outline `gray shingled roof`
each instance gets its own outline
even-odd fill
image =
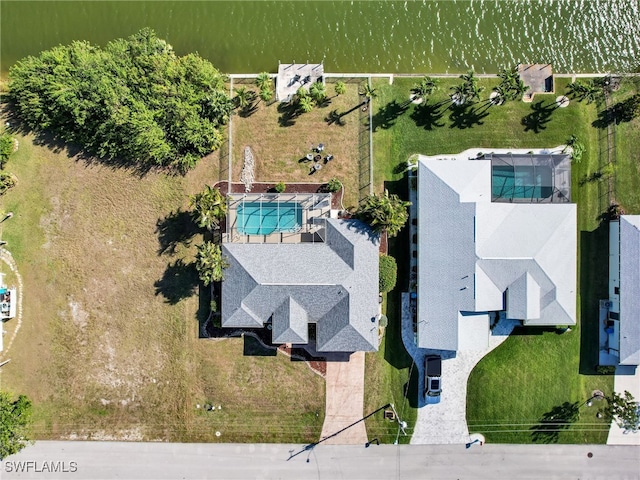
[[[622,215],[620,219],[620,363],[627,365],[640,365],[640,215]]]
[[[260,327],[272,317],[273,343],[307,343],[308,323],[316,323],[316,350],[321,351],[376,351],[378,346],[377,327],[378,299],[378,237],[364,224],[356,220],[327,219],[325,243],[272,244],[223,243],[223,253],[228,257],[229,263],[222,286],[222,327]]]
[[[420,156],[418,176],[418,286],[418,346],[424,348],[458,350],[458,312],[482,312],[507,309],[514,318],[524,320],[525,325],[575,325],[576,313],[577,225],[576,205],[567,203],[551,204],[491,203],[491,160],[440,159]]]

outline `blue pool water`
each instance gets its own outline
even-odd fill
[[[238,231],[243,234],[250,235],[267,235],[276,232],[289,232],[298,230],[301,225],[302,213],[301,206],[297,203],[284,202],[280,203],[275,202],[271,203],[250,202],[238,205],[237,218]]]
[[[513,166],[492,166],[492,194],[493,198],[516,199],[541,199],[546,198],[552,195],[552,172],[550,168],[540,167],[517,166],[515,170]]]

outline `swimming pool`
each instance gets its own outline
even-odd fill
[[[257,202],[239,203],[237,210],[237,219],[238,231],[243,234],[250,235],[267,235],[276,232],[291,232],[299,230],[301,226],[302,214],[302,209],[300,203],[288,202],[271,202],[267,203]]]
[[[492,195],[494,199],[541,199],[550,197],[553,192],[552,172],[551,168],[539,166],[518,166],[514,168],[513,166],[492,166]]]

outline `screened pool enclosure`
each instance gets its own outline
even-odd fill
[[[224,241],[229,242],[256,243],[291,243],[324,241],[324,220],[330,216],[331,194],[318,193],[314,194],[299,194],[275,193],[253,194],[229,194],[228,203],[227,224]]]
[[[491,168],[492,202],[523,203],[563,203],[570,202],[571,196],[571,162],[569,154],[485,154],[484,159],[491,160]]]

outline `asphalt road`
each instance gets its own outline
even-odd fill
[[[468,449],[463,445],[419,445],[397,446],[388,445],[354,446],[320,445],[306,452],[301,445],[263,444],[192,444],[97,442],[39,442],[2,461],[0,476],[1,480],[18,479],[159,479],[295,479],[362,480],[381,479],[492,479],[608,479],[640,479],[640,446],[544,445],[473,445]],[[57,468],[57,473],[47,472]]]

